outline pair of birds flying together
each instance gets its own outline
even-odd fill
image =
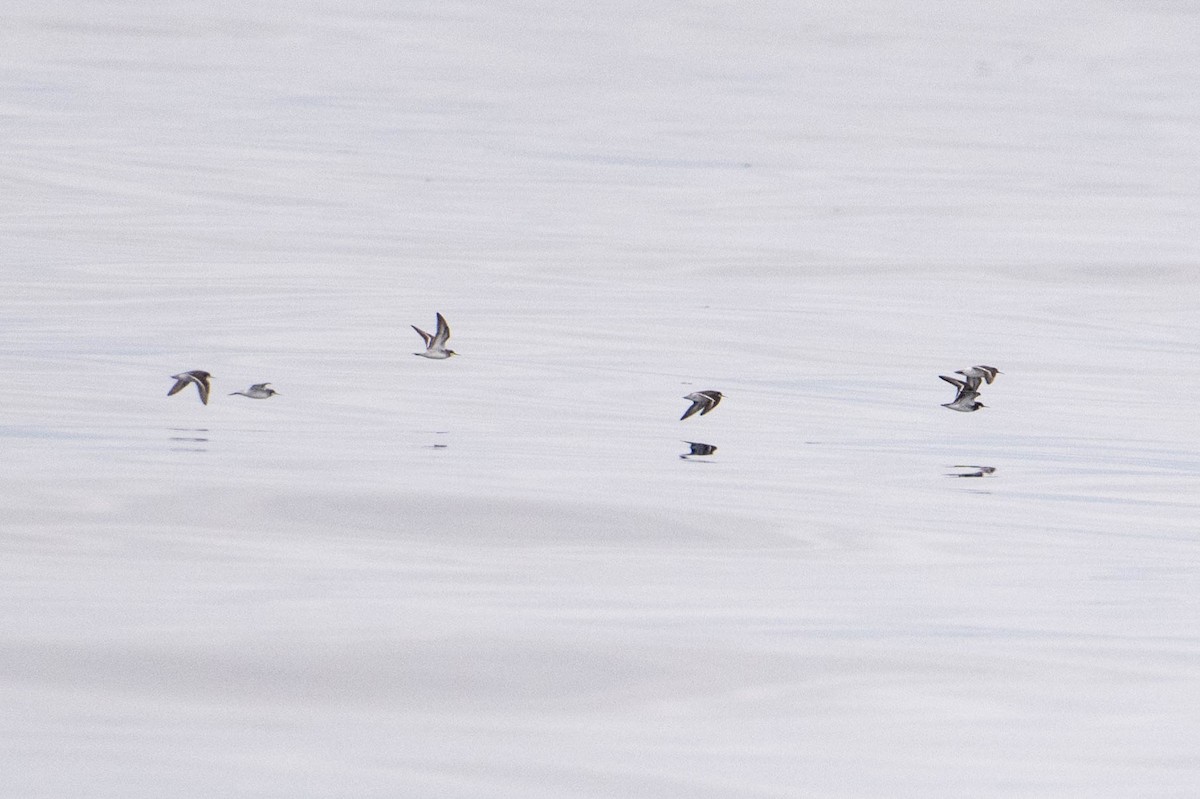
[[[181,391],[189,385],[194,385],[203,404],[208,405],[211,389],[211,374],[203,370],[192,370],[171,376],[176,382],[169,391],[167,396],[173,395]],[[271,388],[271,383],[262,383],[253,385],[244,391],[232,392],[229,396],[240,395],[255,399],[265,399],[280,393]]]
[[[956,370],[956,374],[963,375],[962,379],[951,377],[944,375],[939,375],[940,379],[954,386],[958,390],[955,399],[949,403],[943,403],[943,407],[960,412],[973,412],[986,406],[976,400],[980,395],[978,390],[981,384],[985,382],[990,385],[1001,372],[995,367],[983,365],[977,365],[961,370]]]

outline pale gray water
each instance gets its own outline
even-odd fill
[[[1200,386],[1196,212],[1200,17],[1183,4],[846,4],[822,11],[777,4],[440,4],[56,2],[0,11],[0,113],[4,290],[0,298],[0,438],[7,476],[0,506],[0,794],[7,796],[257,796],[663,797],[1189,795],[1200,777],[1200,629],[1196,388]],[[977,414],[945,411],[954,391],[936,377],[976,362],[1003,369]],[[461,357],[438,363],[411,356],[441,310]],[[167,399],[171,373],[199,367],[217,375],[208,408],[189,391]],[[710,387],[727,393],[719,409],[681,422],[685,394]],[[265,402],[226,395],[264,380],[283,394]],[[985,479],[951,479],[957,463],[996,466]],[[718,446],[710,457],[680,460],[691,440]]]

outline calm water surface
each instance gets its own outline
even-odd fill
[[[0,123],[10,139],[0,226],[7,244],[0,314],[4,474],[0,570],[0,791],[9,796],[795,796],[1187,795],[1200,773],[1189,735],[1200,721],[1198,429],[1190,405],[1200,382],[1196,214],[1196,17],[1179,8],[1076,4],[1060,12],[946,5],[900,12],[865,2],[818,14],[762,5],[665,10],[603,2],[584,17],[534,5],[132,4],[114,9],[67,2],[1,13]],[[1004,370],[974,415],[944,410],[954,392],[936,377],[979,362]],[[460,357],[437,363],[412,356],[438,310],[447,316]],[[167,399],[171,373],[200,367],[217,376],[209,407],[189,391]],[[712,387],[727,397],[713,413],[679,422],[687,393]],[[282,393],[268,402],[227,395],[266,380]],[[960,464],[995,467],[981,478],[956,479]],[[689,441],[717,447],[693,459]]]

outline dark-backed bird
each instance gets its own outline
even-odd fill
[[[451,332],[445,318],[438,312],[436,318],[436,332],[432,335],[413,325],[413,329],[422,337],[426,345],[426,351],[414,353],[416,355],[432,359],[446,359],[456,354],[454,350],[446,348],[446,344]]]
[[[710,390],[705,390],[691,393],[683,398],[693,403],[684,413],[680,418],[683,420],[699,412],[700,415],[705,415],[716,407],[720,402],[723,396],[720,391]]]
[[[199,370],[193,370],[170,376],[177,381],[168,392],[168,397],[182,391],[188,384],[195,384],[202,402],[207,406],[211,387],[210,381],[212,376],[207,371]]]
[[[951,403],[942,403],[943,407],[960,412],[972,412],[985,407],[983,403],[976,401],[980,393],[975,389],[978,387],[980,378],[976,377],[968,377],[964,380],[942,375],[938,375],[941,379],[955,386],[957,390],[956,398]]]

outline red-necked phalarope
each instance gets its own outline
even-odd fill
[[[412,324],[413,329],[422,337],[426,345],[426,351],[413,354],[432,359],[446,359],[457,354],[454,350],[447,349],[445,345],[450,335],[450,330],[443,316],[438,312],[436,316],[437,325],[435,334],[431,335]]]
[[[681,421],[698,412],[702,415],[706,414],[715,408],[720,402],[723,397],[721,391],[708,390],[695,392],[683,397],[693,403],[685,412],[681,417]]]
[[[980,377],[967,377],[964,381],[943,375],[938,375],[941,379],[955,386],[958,390],[956,397],[952,402],[942,404],[942,406],[958,412],[972,412],[985,407],[983,403],[975,401],[979,394],[976,389],[979,385]]]
[[[253,385],[245,391],[232,392],[229,396],[238,395],[242,395],[250,398],[259,399],[263,399],[280,394],[272,388],[270,383],[261,383]]]
[[[210,380],[212,376],[207,371],[199,370],[193,370],[170,376],[177,381],[169,391],[167,396],[174,395],[190,384],[195,384],[202,402],[207,406],[211,387]]]
[[[965,369],[956,371],[956,374],[960,374],[968,378],[983,379],[989,386],[994,380],[998,374],[1003,374],[997,368],[985,365],[976,365]]]

